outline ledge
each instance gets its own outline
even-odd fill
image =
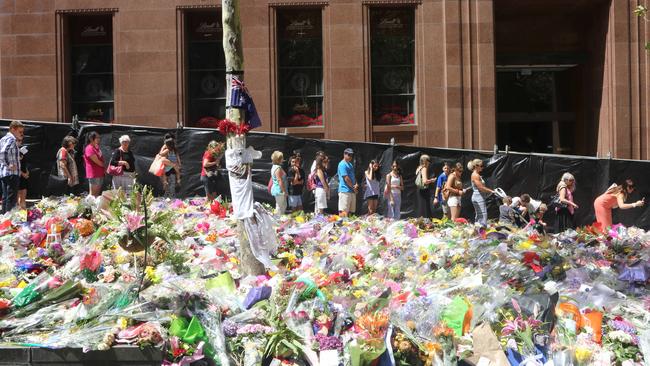
[[[286,128],[287,133],[291,135],[292,134],[324,134],[325,132],[325,127],[323,126],[313,126],[309,127],[279,127],[278,132],[283,134]]]
[[[372,127],[372,131],[375,132],[417,132],[418,130],[418,125],[409,124],[407,125],[373,125]]]

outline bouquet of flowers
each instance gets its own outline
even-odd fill
[[[512,298],[512,303],[515,313],[513,313],[502,310],[503,321],[501,326],[500,334],[505,345],[508,354],[508,358],[512,365],[518,365],[523,362],[534,365],[545,363],[544,356],[536,346],[533,340],[536,334],[542,331],[541,327],[544,323],[536,318],[537,313],[527,317],[523,314],[521,308],[516,300]]]
[[[639,339],[636,328],[635,326],[620,317],[617,317],[607,323],[606,327],[606,331],[603,341],[603,346],[614,353],[615,360],[615,364],[619,365],[627,360],[640,361],[641,353],[639,347]]]
[[[154,241],[158,238],[166,242],[180,239],[178,232],[174,230],[173,221],[173,210],[153,210],[150,208],[153,201],[153,195],[152,188],[148,186],[135,186],[129,197],[116,197],[109,205],[109,226],[112,226],[118,234],[118,243],[125,250],[129,252],[138,252],[153,244]],[[145,223],[145,217],[144,213],[145,205],[148,211],[149,215]]]

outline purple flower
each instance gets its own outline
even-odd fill
[[[319,344],[319,348],[321,351],[328,350],[340,350],[343,348],[343,344],[341,340],[335,336],[329,336],[318,334],[314,337]]]
[[[237,330],[237,335],[258,334],[268,334],[274,332],[273,328],[259,324],[245,324]]]
[[[223,321],[222,325],[222,329],[225,336],[230,337],[236,337],[239,326],[235,323],[227,319]]]
[[[630,323],[624,320],[611,320],[609,326],[615,330],[619,330],[631,335],[636,335],[636,328]]]

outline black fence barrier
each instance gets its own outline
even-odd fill
[[[396,146],[385,144],[307,139],[278,134],[253,132],[248,134],[247,143],[263,153],[263,157],[253,164],[254,198],[261,202],[273,203],[274,199],[267,191],[271,165],[270,155],[276,150],[283,152],[286,160],[297,150],[303,158],[303,169],[308,172],[317,151],[322,150],[330,156],[329,176],[335,179],[337,165],[343,156],[343,150],[348,147],[354,150],[354,163],[357,180],[361,182],[369,162],[374,159],[379,162],[383,186],[393,160],[398,160],[402,171],[405,187],[402,197],[402,217],[413,217],[417,191],[414,183],[415,173],[421,154],[428,154],[431,158],[433,171],[439,176],[444,162],[461,162],[465,168],[470,159],[481,158],[486,164],[483,174],[488,187],[499,187],[512,196],[526,193],[547,203],[555,192],[555,188],[563,173],[570,172],[576,177],[577,187],[573,196],[578,206],[575,216],[578,226],[594,223],[593,200],[613,182],[621,183],[628,178],[634,179],[640,197],[644,197],[650,184],[650,175],[645,173],[650,169],[650,162],[585,157],[519,153],[499,154],[484,151]],[[148,173],[148,169],[163,143],[163,136],[167,133],[175,134],[182,164],[180,197],[204,195],[200,180],[201,160],[206,147],[210,140],[224,141],[224,137],[214,130],[200,129],[165,129],[124,125],[82,124],[80,131],[72,131],[70,124],[34,122],[25,122],[26,126],[24,144],[30,149],[25,159],[30,171],[28,194],[29,198],[38,198],[48,194],[46,190],[48,178],[55,165],[55,157],[64,136],[71,134],[78,135],[80,143],[77,147],[76,159],[82,179],[81,190],[87,190],[81,153],[86,143],[85,138],[90,131],[97,131],[101,137],[101,149],[106,163],[117,146],[120,135],[127,134],[131,137],[131,149],[135,156],[138,183],[153,185],[157,194],[162,194],[162,184],[158,178]],[[643,207],[614,213],[615,221],[644,228],[650,228],[650,209]],[[462,197],[462,216],[473,220],[474,212],[471,202],[471,192]],[[222,170],[218,192],[227,196],[229,192],[227,174]],[[498,218],[499,200],[489,200],[488,210],[490,219]],[[305,210],[313,210],[313,195],[306,191],[303,196]],[[338,201],[337,193],[333,191],[328,204],[329,212],[336,212]],[[361,191],[357,196],[358,215],[367,212]],[[464,187],[470,187],[470,172],[465,170],[463,177]],[[545,218],[546,223],[553,224],[555,213],[550,209]],[[4,135],[10,121],[0,121],[0,134]],[[379,212],[384,213],[386,208],[384,199],[380,199]],[[439,207],[434,209],[434,216],[441,217],[442,213]],[[110,186],[110,175],[105,178],[106,187]]]

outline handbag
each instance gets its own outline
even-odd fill
[[[152,174],[159,177],[163,175],[164,173],[165,167],[163,163],[163,157],[159,154],[157,154],[152,163],[150,166],[148,171]]]
[[[113,176],[119,176],[123,175],[124,171],[123,170],[124,167],[121,165],[117,166],[111,165],[109,164],[106,171],[107,174]]]
[[[119,176],[123,175],[124,171],[124,167],[121,165],[113,165],[109,163],[108,168],[107,166],[106,172],[108,175],[115,176]],[[120,149],[120,160],[122,160],[122,152]]]
[[[415,180],[415,184],[418,189],[423,190],[427,188],[427,187],[424,183],[424,179],[422,175],[422,169],[419,169],[416,176]]]
[[[69,188],[68,183],[68,179],[63,176],[59,176],[56,166],[55,166],[49,175],[46,188],[46,193],[51,196],[62,196],[67,193]]]
[[[551,208],[562,209],[566,208],[569,206],[568,205],[560,200],[560,196],[559,193],[556,193],[553,197],[552,195],[549,205]]]

